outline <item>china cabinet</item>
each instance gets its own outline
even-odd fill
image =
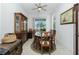
[[[14,31],[18,39],[22,39],[22,42],[25,42],[27,39],[27,17],[25,16],[21,13],[15,13],[15,17],[14,26]]]

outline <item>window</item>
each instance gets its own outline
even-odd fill
[[[46,29],[46,19],[35,19],[35,30],[40,31],[42,30],[43,31],[47,30]]]

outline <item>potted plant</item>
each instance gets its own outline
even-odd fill
[[[41,35],[42,37],[42,33],[45,31],[46,31],[45,25],[46,26],[42,21],[40,24],[40,29]]]

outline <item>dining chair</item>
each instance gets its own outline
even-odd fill
[[[41,54],[43,54],[44,48],[48,49],[50,51],[48,51],[50,55],[51,49],[51,40],[49,34],[48,36],[49,32],[45,32],[43,37],[42,38],[41,42],[40,40],[41,48]]]
[[[55,42],[56,30],[51,30],[50,33],[51,40],[51,44],[52,46],[51,47],[52,49],[56,47],[53,47],[56,45]]]

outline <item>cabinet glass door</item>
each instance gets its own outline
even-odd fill
[[[20,25],[19,16],[16,16],[16,18],[15,23],[16,21],[16,26],[14,27],[16,27],[15,31],[18,32],[20,31]]]
[[[24,31],[27,31],[27,19],[25,17],[24,24]]]

